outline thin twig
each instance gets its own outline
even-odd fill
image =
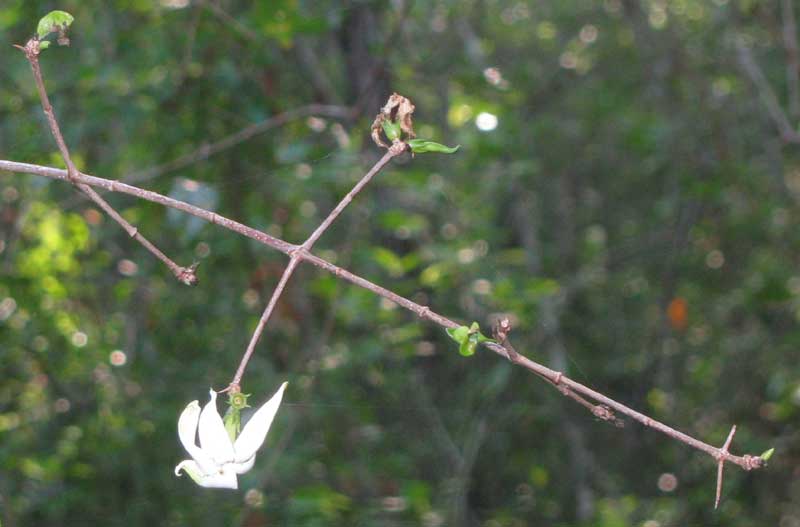
[[[308,252],[298,251],[299,246],[271,236],[258,230],[199,207],[123,183],[78,173],[76,177],[77,181],[116,192],[120,192],[183,211],[255,240],[288,255],[297,254],[304,260],[378,296],[387,299],[427,320],[445,328],[458,328],[460,324],[404,297]],[[766,464],[760,457],[750,455],[736,456],[701,441],[651,418],[581,384],[558,372],[495,343],[485,343],[487,348],[518,365],[551,381],[560,383],[587,398],[603,404],[612,409],[691,447],[706,453],[717,461],[731,462],[746,470],[762,468]],[[66,181],[70,180],[66,170],[4,160],[0,160],[0,170],[43,176]]]
[[[45,88],[38,57],[40,51],[38,38],[31,38],[24,47],[17,46],[23,51],[31,66],[43,109],[51,131],[67,168],[68,179],[123,228],[127,233],[167,266],[176,278],[186,285],[195,285],[198,281],[195,271],[196,265],[185,267],[179,266],[168,257],[153,244],[138,232],[138,229],[125,220],[122,216],[91,187],[76,180],[78,171],[73,162],[61,131]]]
[[[399,155],[405,151],[404,145],[401,149],[394,147],[389,149],[348,193],[315,230],[303,244],[302,247],[305,251],[310,251],[314,244],[330,226],[343,210],[374,176],[395,157]]]
[[[399,147],[390,148],[360,180],[321,223],[302,245],[292,251],[291,258],[280,279],[257,325],[232,381],[225,390],[238,391],[241,379],[258,341],[278,301],[295,269],[314,244],[324,233],[352,200],[377,173],[390,162],[392,158],[403,153],[406,149]]]
[[[281,277],[254,331],[250,341],[243,356],[232,381],[226,390],[238,391],[238,388],[245,369],[254,351],[256,345],[276,305],[290,278],[301,259],[293,256],[290,260]]]
[[[314,90],[320,94],[325,102],[338,102],[333,84],[325,74],[324,69],[319,62],[312,48],[304,42],[303,38],[296,37],[292,46],[298,63],[302,65]],[[253,47],[271,47],[274,40],[257,33],[231,15],[213,0],[200,0],[199,4],[207,9],[223,23],[230,27],[237,35],[247,41]]]
[[[533,372],[554,387],[564,396],[574,400],[575,402],[589,410],[593,415],[599,419],[612,422],[618,426],[622,426],[623,422],[615,416],[613,412],[605,405],[595,404],[589,401],[576,393],[562,382],[563,375],[554,380],[539,373]],[[494,330],[494,337],[502,347],[506,349],[507,353],[506,357],[513,363],[519,354],[509,341],[508,337],[511,327],[509,319],[503,317],[498,323]]]
[[[334,118],[349,119],[353,114],[353,110],[347,107],[332,105],[311,104],[290,110],[261,121],[251,124],[215,142],[202,145],[187,153],[165,163],[126,175],[122,180],[133,183],[141,182],[159,177],[167,173],[184,168],[207,159],[212,156],[246,141],[265,132],[301,118],[313,116],[324,116]]]
[[[210,10],[215,15],[235,30],[239,35],[252,42],[258,42],[262,40],[258,34],[240,22],[234,17],[229,14],[213,0],[200,0],[199,4]]]
[[[786,74],[788,90],[789,106],[789,111],[792,118],[796,119],[800,118],[800,51],[798,51],[798,40],[796,23],[793,5],[794,0],[782,0],[783,36],[784,44],[787,53]]]
[[[759,66],[756,62],[749,47],[740,39],[736,42],[738,58],[740,64],[757,89],[770,117],[780,133],[782,140],[788,143],[800,143],[800,135],[794,130],[775,93]]]

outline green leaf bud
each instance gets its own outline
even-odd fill
[[[40,40],[44,38],[51,33],[56,32],[63,32],[71,25],[74,20],[74,16],[64,11],[56,10],[49,13],[40,19],[37,28],[37,35]]]
[[[413,153],[424,153],[433,152],[449,154],[455,153],[460,148],[460,144],[454,147],[449,147],[432,141],[421,139],[412,139],[407,142]]]

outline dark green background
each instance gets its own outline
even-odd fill
[[[51,47],[40,57],[48,90],[79,169],[98,176],[120,180],[279,113],[313,103],[355,106],[355,118],[296,119],[204,161],[139,182],[141,186],[204,206],[293,242],[301,242],[381,153],[368,139],[371,119],[392,90],[412,98],[419,136],[462,147],[458,154],[406,156],[381,173],[318,244],[315,252],[450,317],[489,326],[493,316],[508,313],[516,324],[511,338],[519,351],[703,440],[720,446],[732,423],[740,425],[732,451],[757,454],[774,445],[776,453],[768,469],[749,474],[730,466],[720,510],[712,510],[716,466],[711,458],[628,420],[622,429],[598,420],[534,376],[487,351],[463,359],[443,331],[315,268],[303,265],[291,282],[244,378],[244,388],[260,403],[285,379],[290,387],[263,451],[236,491],[202,489],[171,471],[186,455],[176,438],[176,419],[186,404],[228,384],[286,257],[214,225],[127,196],[109,195],[111,203],[181,265],[200,260],[200,286],[189,289],[66,184],[27,175],[0,173],[0,517],[4,525],[425,525],[654,527],[800,525],[800,353],[800,163],[797,145],[784,143],[737,58],[736,39],[744,39],[791,120],[781,2],[684,0],[654,1],[245,2],[210,0],[172,9],[155,0],[53,2],[2,0],[0,13],[0,158],[63,167],[46,126],[27,62],[10,44],[26,42],[43,14],[58,7],[75,15],[71,48]],[[497,129],[480,132],[474,121],[482,111],[498,116]],[[674,491],[659,490],[666,473],[678,478]],[[125,365],[111,365],[113,350],[125,353]]]

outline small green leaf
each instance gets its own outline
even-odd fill
[[[71,25],[74,20],[74,16],[64,11],[56,10],[49,13],[40,19],[37,28],[37,35],[40,40],[44,38],[51,33],[66,30]],[[40,50],[42,47],[40,43]]]
[[[482,334],[480,330],[479,324],[474,321],[470,327],[470,336],[474,335],[478,343],[489,342],[495,342],[494,340],[489,338]]]
[[[775,449],[774,448],[770,448],[759,456],[762,460],[766,462],[767,461],[771,458],[773,454]]]
[[[460,148],[460,144],[454,147],[449,147],[432,141],[420,139],[412,139],[407,142],[413,153],[424,153],[433,152],[449,154],[455,153]]]
[[[39,42],[39,49],[42,50],[46,49],[50,46],[50,42],[48,41],[43,41]]]
[[[386,136],[389,140],[393,142],[396,140],[400,139],[402,131],[399,123],[393,123],[389,121],[382,121],[382,127]]]
[[[477,340],[470,336],[461,343],[459,347],[459,353],[463,356],[470,356],[474,354],[476,350],[477,344]]]
[[[464,356],[470,356],[474,354],[477,348],[478,344],[485,342],[496,342],[488,338],[480,332],[480,328],[477,322],[473,322],[469,327],[463,325],[453,329],[446,329],[449,336],[459,344],[459,353]]]
[[[452,339],[460,344],[466,340],[469,335],[469,328],[466,326],[462,326],[452,329],[446,329],[446,331]]]
[[[479,343],[490,342],[495,343],[497,342],[493,339],[487,337],[481,333],[477,334],[478,341]]]

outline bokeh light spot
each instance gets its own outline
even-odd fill
[[[496,115],[486,112],[480,112],[474,121],[479,130],[484,131],[492,131],[497,127],[498,123],[498,119]]]

